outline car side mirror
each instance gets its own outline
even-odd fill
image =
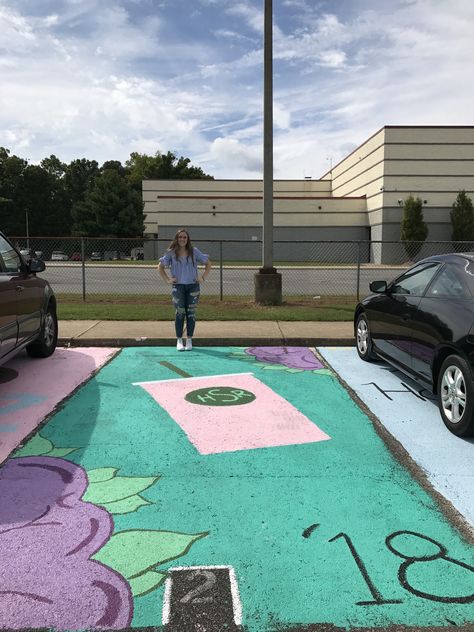
[[[371,291],[371,292],[378,293],[385,293],[387,290],[387,282],[385,281],[374,281],[369,284],[369,287]]]
[[[31,273],[38,273],[43,272],[46,268],[44,261],[34,258],[36,259],[31,259],[28,263],[28,268]]]

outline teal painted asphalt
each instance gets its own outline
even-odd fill
[[[430,495],[389,452],[370,421],[331,373],[315,364],[303,370],[280,363],[266,355],[261,362],[241,348],[208,347],[181,354],[171,347],[126,348],[70,399],[40,431],[43,444],[36,436],[16,457],[30,458],[34,453],[78,463],[89,475],[89,487],[83,500],[104,507],[113,517],[113,535],[93,557],[125,578],[133,595],[132,627],[161,625],[166,571],[173,567],[228,565],[234,568],[242,606],[243,626],[250,632],[260,632],[302,624],[329,623],[346,628],[398,624],[425,626],[461,625],[474,622],[474,549],[449,522]],[[181,427],[151,395],[133,383],[194,377],[229,375],[229,387],[242,373],[250,373],[329,436],[329,440],[201,455]],[[252,419],[256,427],[263,423],[263,417]],[[279,411],[269,409],[267,422]]]

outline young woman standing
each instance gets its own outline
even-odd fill
[[[197,248],[192,246],[189,234],[186,229],[179,229],[166,252],[160,259],[158,270],[160,275],[164,281],[172,285],[172,301],[175,308],[175,326],[178,351],[192,351],[192,338],[194,333],[196,318],[196,310],[200,295],[200,284],[205,280],[211,268],[211,263],[208,255],[203,253]],[[205,264],[205,269],[200,277],[198,273],[198,263]],[[184,323],[186,319],[186,345],[183,341]],[[170,268],[170,276],[166,273],[166,268]]]

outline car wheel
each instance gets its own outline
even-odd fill
[[[358,316],[356,323],[356,345],[358,354],[361,359],[365,361],[370,361],[376,358],[373,348],[373,344],[366,315],[363,313]]]
[[[472,374],[468,364],[464,359],[456,355],[450,355],[443,361],[438,378],[438,405],[444,423],[449,430],[458,436],[469,436],[474,435],[474,391]]]
[[[55,351],[58,333],[57,318],[55,310],[53,306],[49,305],[43,320],[40,334],[37,340],[27,346],[26,350],[31,357],[48,357]]]

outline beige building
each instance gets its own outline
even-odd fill
[[[274,241],[294,242],[364,240],[399,241],[404,200],[411,194],[423,199],[424,219],[429,228],[428,241],[451,240],[450,210],[459,191],[464,189],[472,197],[474,193],[474,126],[385,126],[319,179],[277,180],[274,184]],[[143,184],[146,236],[169,239],[179,227],[188,226],[194,239],[223,239],[250,242],[260,240],[262,235],[262,180],[145,180]]]

